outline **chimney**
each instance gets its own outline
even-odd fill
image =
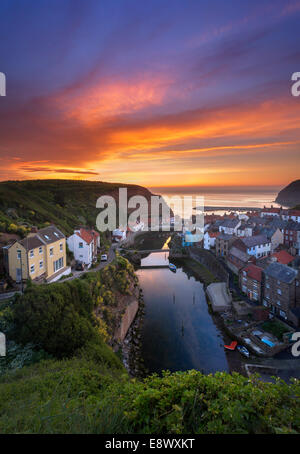
[[[32,226],[31,229],[31,233],[37,233],[38,232],[38,228],[36,226]]]

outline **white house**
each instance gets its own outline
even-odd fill
[[[113,241],[118,242],[119,242],[126,239],[126,231],[119,229],[114,229],[112,233],[112,237]]]
[[[241,223],[242,222],[238,219],[226,219],[222,221],[222,222],[219,226],[219,232],[222,232],[229,235],[234,235],[237,233],[237,229],[240,227]]]
[[[215,246],[216,237],[221,233],[219,232],[205,232],[203,239],[204,239],[204,243],[203,245],[204,249],[210,250],[212,247],[216,247]]]
[[[264,257],[270,255],[272,248],[271,240],[266,237],[265,235],[255,235],[257,236],[253,236],[245,238],[241,238],[241,240],[244,244],[246,247],[246,251],[249,255],[254,256],[258,258]]]
[[[99,233],[93,230],[89,230],[81,228],[77,230],[74,230],[74,234],[70,236],[67,240],[68,248],[73,252],[75,260],[83,262],[88,268],[90,267],[97,256],[97,248],[100,247],[100,237]]]
[[[249,216],[243,213],[239,213],[241,214],[238,214],[238,219],[246,221],[249,220]]]
[[[243,224],[244,225],[240,225],[237,229],[237,233],[236,233],[238,237],[248,237],[252,236],[253,232],[253,228],[251,226]]]
[[[261,212],[260,215],[262,217],[266,217],[270,216],[275,217],[280,217],[281,212],[281,208],[274,208],[272,204],[270,208],[264,207]]]
[[[300,223],[300,210],[286,210],[282,215],[282,219],[287,221],[291,221],[291,220],[295,222]]]

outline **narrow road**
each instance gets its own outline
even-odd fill
[[[16,294],[18,293],[22,294],[21,293],[20,291],[12,291],[14,292],[9,292],[0,294],[0,301],[11,298]]]
[[[97,271],[105,267],[114,260],[115,256],[115,248],[111,247],[110,248],[107,255],[108,256],[108,260],[106,261],[100,262],[96,267],[81,271],[72,270],[73,276],[70,277],[62,280],[61,282],[64,282],[78,278],[83,274]]]

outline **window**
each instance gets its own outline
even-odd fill
[[[59,238],[59,234],[58,236],[57,232],[54,232],[54,235],[58,238]]]
[[[43,261],[42,259],[39,263],[39,268],[42,269],[43,269]]]
[[[30,250],[30,258],[34,257],[34,250]]]
[[[277,301],[277,305],[280,306],[281,306],[281,303],[278,299]]]
[[[281,289],[277,289],[277,292],[280,296],[282,294]]]
[[[42,247],[40,245],[39,250],[39,254],[42,254],[43,250],[42,252]]]
[[[17,250],[17,257],[20,261],[21,257],[21,250]]]
[[[83,242],[80,242],[79,244],[79,248],[83,248]]]
[[[286,312],[285,312],[281,310],[279,312],[281,317],[285,318],[286,319],[287,319]]]
[[[30,272],[32,275],[35,271],[35,265],[31,265],[30,268]]]
[[[54,268],[54,272],[56,272],[62,268],[63,268],[64,264],[63,266],[63,258],[61,258],[53,262]]]
[[[48,235],[44,235],[44,236],[46,240],[50,240],[49,236]]]
[[[60,243],[60,252],[64,251],[63,250],[63,245],[64,244]]]
[[[50,248],[49,252],[50,256],[53,256],[53,248]]]

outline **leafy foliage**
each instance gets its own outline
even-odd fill
[[[218,373],[213,376],[194,371],[173,373],[165,372],[162,377],[155,375],[148,377],[145,381],[130,380],[115,358],[117,358],[104,344],[101,349],[93,346],[84,352],[80,358],[57,361],[49,360],[0,377],[0,425],[2,433],[105,433],[109,434],[124,433],[188,434],[201,433],[297,433],[300,429],[299,400],[299,382],[289,385],[279,381],[275,383],[263,383],[255,378],[250,380],[237,374]]]
[[[128,294],[130,285],[137,279],[129,262],[118,255],[114,263],[97,272],[91,272],[83,274],[80,279],[75,279],[59,283],[45,285],[28,285],[23,296],[18,295],[14,304],[4,310],[12,319],[14,327],[12,338],[18,343],[23,344],[32,343],[40,347],[50,354],[58,358],[69,357],[88,342],[107,341],[114,331],[117,317],[122,315],[111,310],[117,306],[116,293]],[[96,308],[98,317],[93,313]]]

